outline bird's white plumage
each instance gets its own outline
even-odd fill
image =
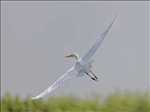
[[[114,22],[116,17],[115,17],[111,23],[104,32],[100,35],[98,35],[98,37],[95,43],[91,48],[83,57],[79,58],[78,57],[78,56],[74,54],[75,55],[71,55],[67,57],[74,57],[72,56],[76,57],[76,61],[77,60],[74,66],[71,68],[59,78],[47,89],[42,92],[42,93],[35,97],[32,97],[32,99],[38,99],[46,95],[46,94],[50,93],[57,88],[63,85],[65,81],[69,79],[74,77],[75,76],[83,76],[84,74],[88,74],[89,71],[90,73],[91,65],[92,61],[90,60],[93,55],[94,55],[96,51],[99,47],[104,39],[108,33]],[[70,73],[74,71],[78,72],[76,73],[78,74],[75,74],[71,75]],[[91,78],[93,79],[92,76]]]
[[[63,85],[65,83],[63,82],[70,79],[74,76],[76,75],[74,74],[75,75],[70,75],[70,73],[74,71],[74,67],[71,68],[60,77],[48,88],[41,93],[35,97],[32,97],[32,99],[38,99],[44,96],[49,93],[50,93],[57,88]]]
[[[109,25],[105,31],[99,35],[96,36],[98,36],[96,42],[95,43],[91,48],[81,59],[82,61],[87,62],[88,62],[90,58],[94,55],[96,51],[99,47],[104,39],[108,33],[110,29],[111,28],[113,23],[114,23],[116,16],[111,23],[110,25],[109,23]]]

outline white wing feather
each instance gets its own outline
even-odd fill
[[[73,67],[71,68],[65,73],[60,77],[48,88],[38,95],[34,97],[31,98],[34,99],[38,99],[44,96],[49,93],[50,93],[55,89],[63,85],[65,83],[63,82],[73,77],[74,76],[76,75],[71,75],[70,73],[74,71],[74,67]]]
[[[99,47],[104,39],[108,33],[110,29],[111,28],[113,23],[114,23],[116,16],[111,23],[107,28],[102,34],[98,35],[98,37],[95,43],[91,48],[85,55],[85,57],[84,55],[81,59],[85,62],[86,62],[94,55],[96,51]]]

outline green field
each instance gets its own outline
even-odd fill
[[[50,97],[49,99],[45,100],[38,100],[34,101],[29,98],[24,100],[21,100],[18,96],[14,97],[8,94],[4,96],[1,100],[1,112],[150,112],[150,94],[148,93],[123,93],[125,94],[119,93],[115,93],[111,95],[110,95],[101,101],[101,97],[97,97],[88,99],[81,99],[73,97]]]

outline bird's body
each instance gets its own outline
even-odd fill
[[[79,73],[77,74],[81,74],[85,72],[85,71],[88,72],[89,72],[89,71],[91,68],[91,64],[90,63],[86,63],[86,64],[81,63],[81,61],[77,61],[74,66],[75,66],[75,70]]]
[[[95,43],[91,48],[83,57],[79,57],[79,55],[75,53],[67,56],[65,57],[71,57],[75,58],[75,64],[65,73],[59,78],[47,89],[37,96],[36,97],[32,97],[32,99],[38,99],[46,95],[46,94],[51,92],[57,88],[65,84],[64,83],[64,82],[69,79],[74,77],[83,76],[87,75],[88,76],[93,80],[97,81],[98,78],[97,77],[92,71],[91,69],[92,67],[92,61],[93,63],[92,57],[95,53],[99,47],[106,36],[112,25],[115,19],[116,18],[114,18],[110,25],[107,28],[102,34],[98,35],[98,37]],[[75,71],[75,73],[73,74],[70,73],[73,72]]]

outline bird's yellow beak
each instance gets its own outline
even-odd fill
[[[76,54],[72,54],[64,56],[67,58],[73,58],[77,60],[79,59],[79,56]]]
[[[66,55],[65,57],[67,58],[74,57],[71,53],[70,55]]]

